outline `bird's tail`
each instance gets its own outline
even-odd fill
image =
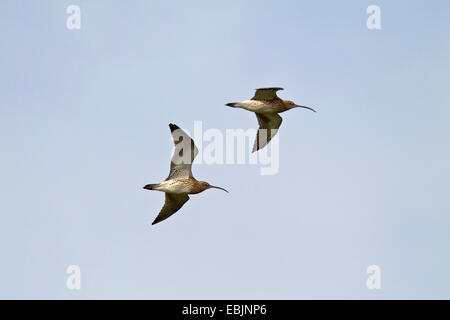
[[[146,185],[142,188],[149,190],[155,190],[153,189],[159,185],[160,184],[148,184]]]

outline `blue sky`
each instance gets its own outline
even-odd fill
[[[0,253],[0,298],[103,299],[234,299],[255,298],[279,299],[352,298],[371,299],[450,298],[449,254],[450,126],[450,26],[448,1],[345,1],[278,1],[188,1],[6,1],[0,3],[0,30],[2,45],[0,64],[0,195]],[[163,194],[142,190],[143,185],[166,179],[172,147],[168,124],[172,122],[192,132],[195,120],[202,120],[204,129],[256,128],[256,118],[247,111],[227,108],[224,103],[251,98],[254,87],[283,86],[280,96],[317,109],[316,114],[301,109],[286,112],[280,133],[280,171],[274,176],[261,176],[256,165],[193,165],[194,177],[229,189],[229,195],[214,189],[194,196],[176,215],[154,227],[149,226],[163,204]],[[82,290],[66,289],[66,267],[73,264],[81,266]],[[366,289],[366,266],[377,264],[382,270],[381,290]],[[66,8],[73,3],[81,7],[81,30],[66,29]],[[381,8],[381,30],[366,29],[366,8],[373,3]]]

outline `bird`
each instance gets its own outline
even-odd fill
[[[198,150],[190,136],[176,125],[171,123],[169,126],[175,147],[175,150],[172,156],[170,166],[170,172],[168,176],[163,182],[154,184],[146,184],[143,188],[147,190],[153,190],[160,191],[165,193],[165,203],[158,215],[152,223],[153,225],[162,221],[168,218],[175,213],[190,199],[188,194],[197,194],[211,188],[219,189],[228,192],[226,189],[208,184],[208,182],[196,180],[193,176],[191,168],[194,160],[198,153]]]
[[[293,101],[280,99],[277,95],[277,91],[285,89],[278,87],[270,87],[268,88],[258,88],[251,100],[247,100],[239,102],[234,102],[225,104],[226,106],[245,109],[255,113],[259,124],[259,128],[257,133],[252,152],[255,152],[265,147],[276,134],[282,122],[282,117],[278,114],[294,108],[305,108],[317,112],[312,108],[295,104]]]

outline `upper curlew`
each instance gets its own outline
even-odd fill
[[[175,145],[175,150],[171,160],[169,175],[164,182],[153,184],[147,184],[143,189],[154,190],[165,192],[165,204],[152,224],[155,224],[168,218],[180,209],[189,199],[188,194],[196,194],[202,192],[207,189],[214,188],[220,189],[228,192],[227,190],[210,184],[204,181],[198,181],[193,177],[191,169],[192,163],[197,155],[198,150],[194,142],[184,131],[174,124],[169,124],[173,141]]]
[[[226,106],[246,109],[255,113],[259,124],[259,128],[257,133],[252,152],[254,152],[266,146],[276,134],[282,122],[282,117],[277,114],[295,108],[305,108],[316,112],[315,110],[309,107],[298,105],[289,100],[282,100],[277,95],[277,91],[282,90],[284,88],[274,87],[270,88],[261,88],[257,89],[252,99],[239,102],[227,103]]]

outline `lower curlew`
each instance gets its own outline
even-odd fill
[[[188,194],[196,194],[208,189],[213,188],[228,191],[220,187],[210,185],[208,182],[196,180],[193,176],[191,171],[192,163],[199,152],[194,142],[184,131],[174,124],[169,124],[169,126],[175,147],[175,151],[171,158],[170,171],[169,175],[166,180],[160,183],[145,185],[143,189],[160,191],[165,193],[165,202],[163,207],[156,218],[152,223],[153,225],[162,221],[168,218],[179,210],[189,199]]]

